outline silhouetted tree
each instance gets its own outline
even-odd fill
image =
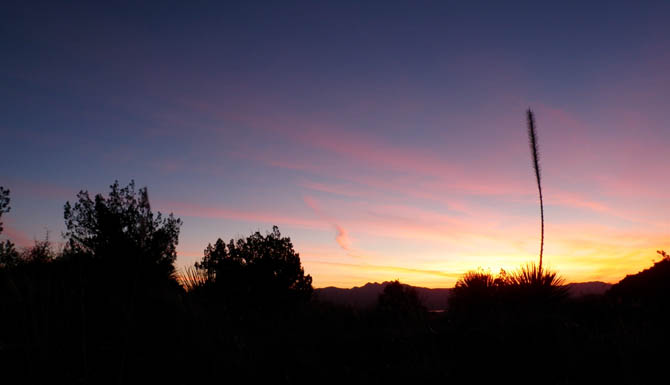
[[[204,274],[208,284],[225,293],[249,298],[256,296],[301,299],[309,299],[313,290],[311,275],[305,275],[300,262],[299,254],[294,251],[290,238],[281,236],[278,227],[274,226],[272,232],[264,236],[258,231],[245,239],[231,240],[227,245],[220,237],[213,245],[209,244],[205,250],[203,259],[195,264],[195,268]]]
[[[20,255],[11,241],[7,240],[3,242],[0,242],[0,268],[9,268],[14,267],[19,264],[21,260]]]
[[[2,214],[6,213],[10,211],[10,205],[9,207],[10,200],[10,196],[9,198],[10,191],[1,186],[0,187],[0,218],[1,220]],[[3,223],[0,221],[0,233],[2,233],[3,229]]]
[[[165,275],[174,274],[174,262],[176,258],[176,249],[180,227],[182,222],[171,214],[165,219],[159,211],[155,216],[151,210],[146,186],[136,193],[134,180],[126,187],[119,187],[118,181],[114,182],[107,198],[98,193],[93,200],[87,191],[80,191],[77,196],[78,200],[73,206],[68,201],[64,208],[64,216],[67,230],[64,234],[68,242],[67,246],[69,252],[88,254],[100,258],[135,258],[140,265],[155,269]]]
[[[20,255],[21,262],[28,263],[47,263],[53,261],[57,256],[57,252],[53,248],[52,244],[49,239],[48,232],[44,240],[35,240],[33,246],[25,248]]]
[[[47,235],[44,240],[35,240],[32,246],[23,248],[20,252],[16,250],[15,246],[9,241],[0,244],[0,268],[12,268],[22,264],[38,264],[51,262],[59,255],[54,249]]]
[[[539,271],[543,270],[542,269],[543,255],[544,233],[543,199],[541,183],[541,170],[539,162],[539,156],[537,135],[535,125],[533,113],[529,108],[527,112],[528,124],[528,130],[529,142],[532,158],[533,167],[537,182],[540,202],[541,224],[541,242],[539,264]]]
[[[426,311],[425,307],[422,303],[417,292],[413,287],[400,283],[398,279],[387,284],[384,288],[383,292],[379,295],[377,305],[377,310],[385,317],[396,321],[401,320],[415,320],[422,319]]]
[[[4,268],[16,266],[20,260],[20,256],[14,245],[9,239],[0,243],[0,268]],[[0,187],[0,219],[3,216],[1,215],[10,211],[10,191],[1,186]],[[3,230],[3,223],[0,221],[0,234]]]

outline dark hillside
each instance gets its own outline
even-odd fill
[[[670,304],[670,298],[668,294],[670,291],[670,255],[659,250],[662,259],[654,263],[652,267],[646,269],[636,274],[628,275],[618,283],[612,286],[607,293],[612,297],[620,301],[638,303],[654,304],[657,305],[662,304],[666,305]]]

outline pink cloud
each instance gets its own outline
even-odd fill
[[[351,250],[350,249],[351,242],[348,236],[348,232],[341,226],[339,225],[335,225],[335,226],[337,230],[336,240],[338,244],[343,249],[347,251]]]
[[[311,208],[316,214],[334,227],[336,231],[336,235],[335,239],[337,243],[342,249],[346,251],[350,251],[351,243],[348,234],[347,230],[340,225],[329,215],[324,212],[318,203],[314,198],[307,196],[306,195],[303,199],[307,206]]]

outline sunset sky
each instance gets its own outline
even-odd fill
[[[614,282],[651,265],[658,249],[670,249],[670,2],[512,2],[384,1],[170,2],[135,4],[46,3],[18,2],[0,8],[0,163],[0,185],[10,189],[12,211],[2,217],[6,229],[1,237],[26,247],[49,231],[52,241],[62,241],[63,205],[82,189],[105,194],[114,180],[148,187],[153,209],[182,218],[177,265],[182,268],[201,258],[207,243],[268,231],[275,225],[291,239],[315,285],[348,287],[394,279],[427,287],[450,287],[465,270],[481,267],[495,273],[537,260],[540,240],[539,203],[527,139],[525,109],[536,111],[545,198],[545,262],[571,282],[595,280]]]

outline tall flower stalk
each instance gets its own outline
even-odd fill
[[[533,166],[537,182],[540,202],[541,224],[541,240],[539,260],[539,273],[543,272],[542,271],[544,236],[544,224],[543,201],[541,182],[541,171],[539,163],[539,155],[534,117],[533,113],[529,108],[527,112],[528,126],[528,134]]]

